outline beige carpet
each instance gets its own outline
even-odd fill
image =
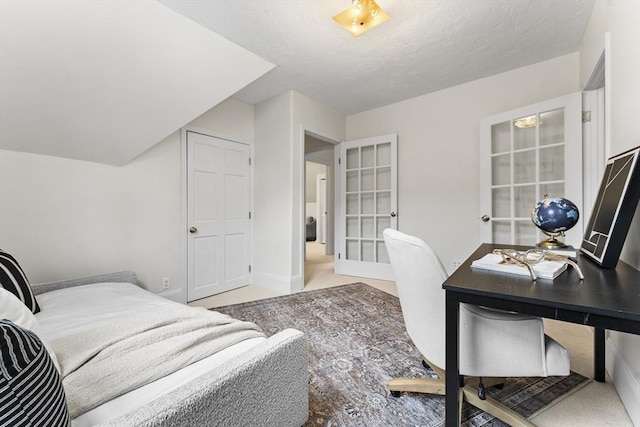
[[[541,427],[568,427],[601,426],[634,427],[612,384],[608,378],[606,383],[598,383],[594,381],[531,418],[532,422]],[[333,257],[324,255],[324,246],[313,242],[306,242],[307,255],[305,265],[305,291],[361,281],[393,295],[398,296],[394,282],[343,276],[333,274]],[[588,377],[593,376],[593,333],[590,327],[550,320],[544,322],[547,333],[567,348],[571,361],[571,369]],[[190,303],[190,305],[211,308],[277,296],[281,294],[256,286],[247,286],[242,288]]]

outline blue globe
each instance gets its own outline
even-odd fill
[[[563,232],[572,228],[578,222],[579,216],[579,212],[577,206],[572,202],[563,198],[552,197],[546,198],[538,202],[533,209],[531,216],[533,223],[544,232],[553,234]]]

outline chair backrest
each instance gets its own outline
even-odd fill
[[[388,254],[394,273],[399,297],[407,332],[417,348],[425,358],[438,367],[445,369],[445,292],[441,286],[444,281],[448,276],[441,262],[435,253],[425,242],[418,238],[392,229],[384,229],[383,235]]]

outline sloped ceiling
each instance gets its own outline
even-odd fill
[[[140,0],[118,1],[109,0],[73,1],[1,0],[0,5],[0,148],[117,165],[123,165],[189,122],[272,69],[272,64],[155,1]]]

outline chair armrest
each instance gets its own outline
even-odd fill
[[[98,275],[75,279],[56,281],[32,285],[32,290],[35,296],[36,295],[60,289],[84,285],[91,284],[112,282],[137,284],[137,278],[135,273],[131,271],[120,271],[122,272],[117,272]]]

